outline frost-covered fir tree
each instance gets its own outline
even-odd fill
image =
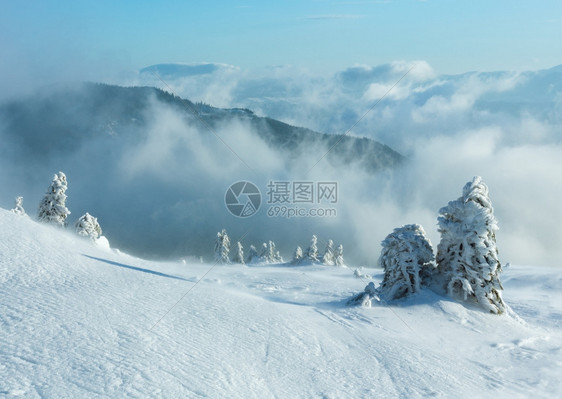
[[[259,256],[260,262],[268,263],[269,255],[269,248],[268,244],[264,242],[265,243],[262,243],[261,249],[259,253]]]
[[[89,238],[94,241],[101,237],[102,231],[96,217],[91,216],[88,212],[81,217],[77,221],[75,226],[76,232],[79,236]]]
[[[283,263],[284,261],[283,257],[280,255],[280,251],[276,251],[275,254],[274,262],[277,263]]]
[[[343,255],[343,246],[341,243],[336,249],[334,255],[334,262],[336,266],[345,266],[345,263]]]
[[[249,252],[248,250],[248,255],[246,263],[248,264],[255,263],[259,261],[259,255],[255,247],[256,246],[250,245]]]
[[[334,251],[333,246],[333,242],[330,238],[330,240],[328,240],[326,248],[324,254],[322,258],[322,263],[326,265],[331,265],[332,267],[335,263]]]
[[[381,242],[382,248],[378,263],[380,267],[384,270],[384,278],[382,283],[378,290],[383,298],[390,300],[398,299],[420,291],[422,270],[426,268],[433,268],[434,255],[431,244],[422,226],[415,224],[410,224],[395,229]]]
[[[307,250],[306,254],[307,260],[314,262],[318,262],[318,256],[317,239],[316,235],[312,235],[311,241],[310,245]]]
[[[291,264],[298,264],[302,261],[303,257],[303,252],[301,247],[299,246],[297,246],[294,253],[293,257],[291,261]]]
[[[15,214],[24,216],[26,213],[23,207],[23,197],[19,196],[15,198],[15,207],[10,211]]]
[[[276,258],[276,253],[277,253],[275,244],[274,242],[270,240],[268,244],[268,248],[267,259],[268,263],[275,263],[277,259]]]
[[[66,227],[66,218],[71,213],[67,208],[65,203],[67,197],[65,193],[67,189],[67,180],[65,175],[63,172],[56,173],[48,189],[39,206],[38,213],[38,220],[42,222],[53,224],[60,227]]]
[[[228,264],[230,263],[229,257],[230,247],[230,240],[227,234],[225,229],[221,230],[223,231],[217,233],[217,236],[215,246],[215,260],[217,263]]]
[[[243,247],[242,245],[238,240],[237,245],[237,249],[236,254],[235,254],[233,259],[233,263],[241,264],[245,264],[244,258]]]
[[[498,258],[498,251],[496,245],[496,232],[498,228],[491,202],[488,195],[488,188],[482,181],[481,177],[476,176],[464,186],[462,196],[456,200],[450,202],[439,211],[438,224],[441,237],[437,253],[438,277],[442,278],[444,286],[452,297],[460,297],[465,300],[472,299],[487,310],[499,315],[505,311],[505,305],[502,299],[501,292],[503,288],[500,281],[500,276],[502,268]]]

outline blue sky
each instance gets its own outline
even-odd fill
[[[0,72],[6,82],[46,79],[50,76],[66,75],[71,79],[102,79],[126,74],[152,64],[168,62],[221,62],[248,69],[273,65],[294,65],[323,73],[336,71],[355,64],[375,65],[398,60],[425,60],[439,73],[456,73],[471,71],[540,69],[562,64],[562,2],[549,0],[537,2],[525,1],[446,1],[442,0],[366,1],[279,0],[274,2],[258,1],[81,1],[1,1],[2,11],[0,18],[0,46],[3,52]]]

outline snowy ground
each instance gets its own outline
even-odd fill
[[[353,276],[353,269],[332,267],[232,266],[151,262],[97,247],[75,237],[0,209],[0,397],[53,398],[109,397],[256,398],[348,398],[437,397],[562,398],[562,269],[511,266],[503,274],[506,301],[513,310],[513,315],[493,316],[428,292],[390,307],[346,308],[345,300],[362,290],[367,282]],[[382,277],[379,270],[374,270],[377,285]]]

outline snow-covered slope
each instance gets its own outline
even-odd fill
[[[73,398],[90,397],[276,398],[503,397],[561,398],[562,346],[562,270],[512,266],[504,272],[505,300],[513,309],[511,316],[493,316],[428,292],[390,307],[346,308],[345,301],[368,283],[353,276],[353,269],[332,267],[233,266],[150,262],[93,246],[89,242],[0,209],[0,396]],[[382,277],[379,270],[374,270],[377,285]]]

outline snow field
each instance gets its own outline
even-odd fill
[[[502,275],[505,302],[511,309],[508,315],[496,316],[426,291],[408,299],[370,308],[346,308],[346,300],[363,289],[369,280],[354,278],[352,269],[340,267],[263,265],[249,266],[147,261],[96,246],[71,234],[0,209],[0,397],[58,398],[107,397],[264,398],[392,398],[443,397],[554,398],[562,396],[562,270],[512,265]],[[372,274],[377,286],[382,279],[382,270],[362,271]],[[212,255],[212,237],[208,249]]]

